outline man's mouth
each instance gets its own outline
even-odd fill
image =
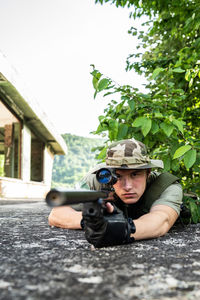
[[[136,198],[137,196],[137,194],[135,193],[127,193],[123,194],[123,197],[128,198]]]

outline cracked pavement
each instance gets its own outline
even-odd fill
[[[138,241],[129,245],[118,246],[99,249],[95,249],[84,239],[84,233],[80,230],[71,230],[49,227],[47,220],[50,209],[44,202],[6,201],[0,200],[0,296],[0,300],[21,299],[31,300],[36,299],[81,299],[85,300],[92,299],[98,300],[103,299],[115,300],[120,299],[140,299],[144,300],[169,299],[193,300],[200,299],[200,224],[189,225],[184,228],[178,224],[165,236],[154,240]]]

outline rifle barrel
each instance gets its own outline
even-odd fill
[[[102,198],[107,198],[109,193],[106,191],[86,190],[70,190],[52,189],[47,193],[46,197],[46,201],[49,206],[54,207],[65,205],[76,204],[88,202],[92,202]]]

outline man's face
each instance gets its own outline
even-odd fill
[[[129,204],[136,203],[144,193],[146,187],[147,173],[148,175],[147,170],[136,170],[132,169],[128,170],[124,170],[117,169],[116,172],[118,179],[117,183],[113,185],[115,192],[118,196],[124,203]]]

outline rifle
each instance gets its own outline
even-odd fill
[[[110,194],[113,190],[112,185],[117,182],[117,178],[115,173],[112,169],[102,168],[96,172],[96,178],[102,187],[102,189],[97,191],[98,190],[69,190],[58,188],[54,188],[49,191],[46,196],[46,202],[49,206],[54,207],[83,203],[83,209],[86,214],[90,216],[99,216],[105,208],[106,198],[108,202]]]

